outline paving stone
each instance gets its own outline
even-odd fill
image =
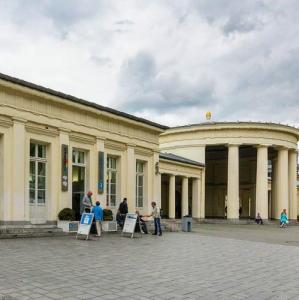
[[[31,239],[1,240],[0,251],[0,299],[9,296],[13,299],[122,299],[140,300],[157,299],[231,299],[299,299],[299,259],[299,247],[285,243],[280,231],[278,240],[275,244],[275,227],[264,227],[265,242],[261,242],[261,231],[257,231],[255,241],[253,227],[215,227],[213,232],[209,224],[201,235],[201,228],[194,233],[166,233],[161,239],[150,236],[133,239],[122,238],[117,235],[106,235],[99,241],[80,241],[70,237]],[[299,228],[291,228],[287,234],[287,240],[298,240]],[[239,237],[242,231],[250,233],[250,239],[246,241],[246,236]]]

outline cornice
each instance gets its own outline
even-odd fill
[[[11,118],[5,117],[7,116],[0,115],[0,126],[7,128],[12,127],[13,125],[13,120],[12,122]]]
[[[30,123],[29,123],[25,125],[26,131],[32,133],[48,136],[54,137],[59,135],[59,131],[55,128],[47,127],[49,126],[43,126],[45,127],[40,126]]]
[[[124,151],[127,149],[127,145],[125,144],[110,140],[106,140],[105,139],[104,144],[105,149],[109,149],[113,150]]]
[[[69,137],[70,141],[82,143],[87,144],[94,145],[96,142],[96,138],[92,136],[89,136],[85,134],[84,135],[76,132],[71,132],[69,135]]]
[[[154,152],[145,148],[140,147],[136,147],[135,150],[135,154],[145,156],[150,157],[152,156]]]

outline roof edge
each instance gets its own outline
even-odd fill
[[[39,85],[30,82],[14,77],[1,73],[0,74],[0,79],[4,81],[10,82],[14,84],[20,85],[27,88],[36,90],[40,92],[44,93],[64,99],[79,104],[103,111],[125,118],[154,127],[164,130],[169,129],[169,127],[164,125],[159,124],[127,113],[98,104],[61,92]]]

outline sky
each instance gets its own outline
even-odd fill
[[[125,0],[0,0],[0,72],[87,100],[157,122],[164,125],[173,126],[204,122],[206,111],[212,112],[212,121],[256,121],[273,122],[299,126],[299,0],[291,0]]]

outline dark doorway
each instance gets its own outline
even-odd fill
[[[75,212],[75,214],[76,220],[80,220],[80,216],[82,211],[82,200],[84,196],[85,192],[85,167],[73,165],[72,172],[72,207]]]

